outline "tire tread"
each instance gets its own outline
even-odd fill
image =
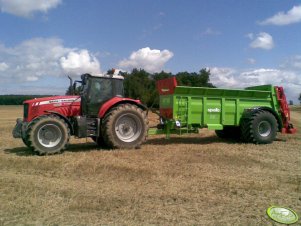
[[[102,121],[102,129],[103,139],[105,143],[108,147],[113,149],[128,148],[138,148],[145,141],[147,137],[148,125],[148,121],[146,113],[140,108],[138,106],[131,104],[121,104],[111,109],[105,116]],[[114,119],[116,115],[123,111],[129,111],[127,110],[134,111],[139,115],[140,115],[143,120],[144,127],[144,131],[142,131],[143,135],[142,139],[138,140],[138,142],[133,145],[125,144],[121,144],[114,139],[114,133],[113,135],[114,126],[113,124],[115,119]]]
[[[67,147],[69,143],[70,137],[70,129],[66,122],[57,116],[55,115],[50,115],[52,114],[48,115],[44,115],[37,118],[32,121],[29,125],[27,129],[26,138],[28,145],[32,150],[40,155],[48,155],[57,154],[63,152]],[[40,148],[35,144],[34,139],[35,126],[40,122],[43,120],[49,119],[49,118],[53,120],[58,120],[58,122],[62,124],[66,128],[67,132],[66,137],[66,141],[62,148],[61,149],[53,150],[50,152],[47,151]]]

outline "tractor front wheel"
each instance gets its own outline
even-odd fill
[[[38,118],[33,121],[30,125],[27,131],[28,141],[29,146],[35,151],[41,155],[54,154],[62,152],[68,144],[70,136],[70,132],[68,126],[64,121],[58,117],[53,115],[46,115]]]
[[[104,118],[102,126],[102,132],[104,140],[108,147],[113,148],[125,148],[129,149],[134,148],[138,148],[146,140],[148,128],[148,122],[146,114],[143,110],[135,105],[127,104],[123,104],[114,108],[109,112],[108,112]]]

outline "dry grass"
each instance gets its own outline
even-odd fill
[[[266,217],[265,211],[271,205],[284,205],[292,208],[301,214],[301,145],[300,132],[293,136],[279,134],[277,141],[270,145],[257,145],[237,143],[218,139],[213,132],[203,130],[201,134],[180,137],[176,136],[166,141],[163,136],[150,137],[140,150],[101,151],[89,140],[72,140],[69,150],[61,155],[39,157],[34,155],[25,148],[21,140],[12,139],[11,131],[15,123],[15,118],[22,115],[22,107],[0,107],[0,172],[0,225],[158,225],[278,225]],[[301,115],[300,108],[296,108],[292,116],[294,123],[301,129]]]

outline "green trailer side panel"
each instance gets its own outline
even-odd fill
[[[249,87],[244,90],[237,90],[198,87],[189,87],[177,86],[175,89],[174,94],[170,95],[160,95],[160,108],[167,109],[167,108],[172,109],[173,115],[173,119],[180,121],[182,126],[186,126],[195,125],[199,127],[207,127],[210,129],[222,129],[224,125],[232,125],[239,126],[241,117],[245,109],[257,107],[268,107],[273,109],[277,112],[279,108],[276,98],[274,87],[270,85],[264,85],[266,86]]]

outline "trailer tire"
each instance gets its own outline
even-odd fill
[[[275,140],[277,133],[278,124],[276,119],[274,115],[267,111],[259,110],[252,112],[252,114],[248,117],[243,119],[241,125],[241,131],[243,140],[246,142],[258,144],[266,144],[271,143]]]
[[[27,136],[29,147],[40,155],[44,155],[55,154],[60,153],[65,150],[69,142],[70,134],[70,130],[68,126],[65,121],[54,115],[46,115],[39,117],[32,121],[29,126],[27,132]]]
[[[127,148],[125,149],[139,148],[142,143],[146,140],[148,129],[148,121],[146,113],[142,109],[135,105],[131,104],[121,104],[114,108],[109,111],[106,115],[103,120],[102,127],[102,132],[105,144],[110,148]]]

